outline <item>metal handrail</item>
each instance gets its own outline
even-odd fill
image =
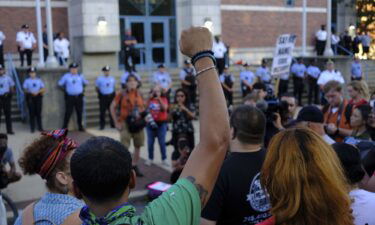
[[[338,44],[337,43],[337,47],[344,51],[346,53],[350,55],[348,56],[353,56],[353,53],[349,50],[342,46]]]
[[[21,113],[21,117],[24,122],[27,117],[27,116],[25,104],[25,95],[23,91],[21,83],[19,79],[18,74],[13,63],[12,55],[13,54],[9,53],[7,54],[6,55],[7,63],[7,67],[8,75],[10,75],[13,79],[15,83],[16,92],[17,102],[18,107]]]

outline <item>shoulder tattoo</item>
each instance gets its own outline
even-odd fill
[[[200,184],[196,183],[196,179],[194,177],[190,176],[186,177],[186,179],[190,181],[190,182],[194,184],[199,194],[200,200],[201,200],[202,208],[203,210],[203,207],[206,203],[208,199],[207,200],[208,195],[208,191]]]

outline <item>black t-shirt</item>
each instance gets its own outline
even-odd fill
[[[208,220],[217,221],[217,225],[241,225],[256,224],[272,216],[269,214],[270,205],[267,194],[263,190],[260,184],[260,172],[265,156],[265,150],[261,150],[256,152],[240,153],[231,153],[224,162],[212,194],[206,206],[202,212],[202,217]]]

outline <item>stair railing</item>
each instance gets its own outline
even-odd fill
[[[25,95],[17,72],[13,62],[12,55],[13,54],[10,53],[6,54],[7,66],[7,74],[14,80],[15,84],[16,95],[17,101],[17,105],[20,111],[22,121],[25,121],[27,117],[27,115],[25,103]]]

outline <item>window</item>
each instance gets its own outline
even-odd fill
[[[146,13],[146,9],[145,0],[121,0],[119,1],[120,15],[145,15]]]
[[[173,0],[149,0],[149,7],[150,15],[155,16],[174,16],[175,14],[174,9],[175,11],[175,1]]]
[[[291,7],[295,6],[295,0],[285,0],[285,5],[289,7]]]

